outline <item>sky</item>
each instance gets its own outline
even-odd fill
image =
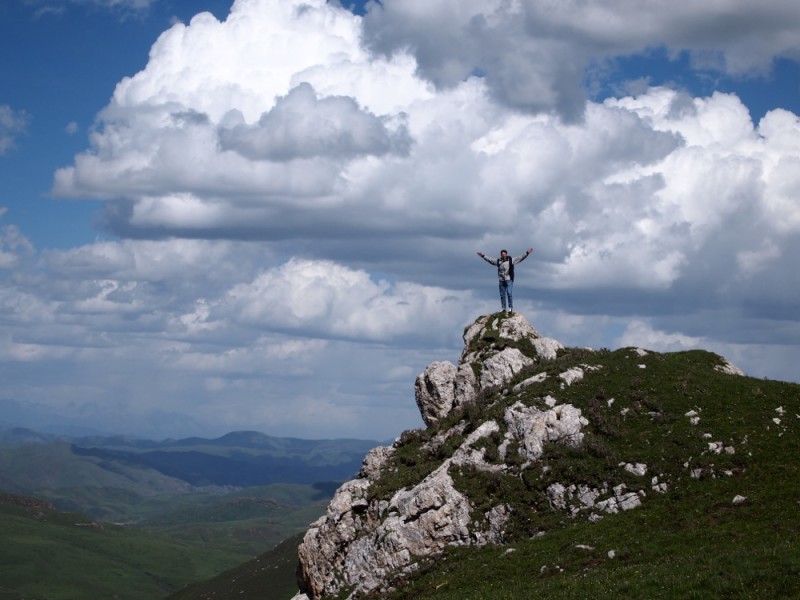
[[[422,424],[414,399],[414,380],[432,360],[458,361],[464,326],[500,308],[495,271],[475,254],[535,252],[515,269],[514,305],[542,335],[570,346],[678,351],[700,347],[721,354],[752,377],[800,382],[800,278],[795,262],[800,246],[800,7],[795,0],[658,1],[396,0],[350,4],[307,0],[6,0],[0,6],[0,423],[69,433],[102,432],[157,439],[253,430],[282,437],[388,439]]]

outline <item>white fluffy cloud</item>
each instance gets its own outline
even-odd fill
[[[470,315],[471,294],[405,282],[374,280],[367,273],[332,262],[296,259],[270,266],[258,244],[183,240],[106,242],[36,254],[15,230],[7,230],[3,239],[16,267],[0,288],[0,317],[8,326],[0,337],[0,366],[6,395],[46,405],[55,415],[81,409],[83,424],[101,427],[115,411],[125,416],[126,428],[151,435],[175,435],[172,417],[157,427],[152,420],[154,410],[192,415],[193,432],[223,433],[226,428],[253,428],[296,435],[367,435],[363,424],[375,420],[374,437],[394,436],[397,426],[417,427],[419,419],[413,401],[413,378],[430,358],[420,347],[453,345]],[[321,412],[336,404],[337,418],[326,418]],[[46,378],[41,377],[40,368],[49,370]],[[311,423],[303,415],[316,415]]]
[[[16,139],[20,134],[24,133],[29,122],[30,118],[25,111],[15,110],[7,105],[0,104],[0,157],[14,147]]]
[[[774,110],[756,127],[735,95],[692,98],[668,89],[652,89],[638,96],[587,104],[580,123],[565,123],[554,114],[517,112],[498,100],[490,76],[463,78],[471,72],[461,73],[437,93],[426,83],[423,59],[397,51],[382,57],[371,55],[360,42],[388,29],[404,41],[435,24],[442,33],[440,53],[450,58],[456,50],[446,36],[481,14],[482,27],[496,28],[507,43],[546,36],[537,29],[507,30],[520,14],[547,29],[572,23],[558,38],[610,56],[659,37],[691,49],[714,16],[749,12],[731,5],[720,12],[683,5],[670,9],[629,7],[646,31],[621,37],[622,9],[605,8],[596,26],[569,3],[550,13],[534,2],[498,5],[435,3],[429,26],[421,26],[422,4],[396,1],[375,8],[363,19],[323,1],[238,0],[224,23],[205,13],[164,33],[153,48],[147,68],[120,83],[92,139],[92,148],[56,174],[54,192],[66,196],[90,196],[106,200],[108,225],[124,235],[281,239],[307,252],[340,257],[343,240],[387,238],[413,245],[420,256],[433,250],[432,239],[455,240],[443,256],[464,255],[466,244],[480,238],[497,246],[500,234],[526,248],[533,238],[547,267],[542,280],[555,289],[597,286],[668,290],[698,268],[697,257],[721,251],[720,241],[739,244],[730,252],[732,273],[750,277],[781,261],[785,238],[794,235],[800,216],[791,198],[800,146],[796,115]],[[375,262],[395,257],[398,245],[379,244],[369,252]],[[730,40],[715,28],[713,38],[722,50],[734,52],[742,40]],[[698,19],[696,39],[679,31],[680,16]],[[779,17],[787,7],[775,3],[759,13]],[[767,55],[774,56],[791,51],[774,40]],[[621,40],[598,51],[598,40]],[[497,55],[510,60],[507,48]]]
[[[674,55],[689,51],[696,66],[737,74],[768,72],[775,57],[800,58],[800,15],[793,0],[773,0],[757,4],[744,0],[704,3],[682,0],[671,2],[640,2],[633,0],[588,3],[572,0],[554,3],[537,0],[444,0],[433,3],[420,0],[386,1],[371,10],[365,19],[365,39],[370,48],[386,54],[411,50],[418,62],[420,73],[440,87],[455,86],[475,72],[484,75],[492,94],[502,102],[530,111],[553,110],[570,120],[580,120],[585,100],[583,85],[586,69],[612,58],[640,53],[662,47]]]
[[[800,286],[793,260],[800,250],[800,119],[777,106],[756,124],[738,97],[720,92],[703,98],[658,86],[604,101],[587,101],[582,82],[614,58],[662,47],[675,56],[687,51],[699,68],[745,74],[767,71],[774,57],[797,58],[800,13],[792,2],[608,3],[393,0],[373,5],[364,18],[321,0],[237,0],[223,22],[206,13],[164,32],[152,47],[147,67],[118,84],[83,153],[55,174],[53,192],[60,196],[103,201],[105,225],[124,240],[36,254],[9,228],[0,239],[0,263],[10,275],[0,290],[0,310],[12,327],[0,341],[5,368],[24,363],[15,391],[41,401],[57,396],[35,376],[32,364],[52,364],[63,395],[102,407],[109,385],[121,390],[117,406],[147,416],[152,397],[175,397],[170,410],[229,427],[259,419],[301,431],[332,432],[377,436],[418,421],[411,399],[413,376],[431,360],[456,358],[462,326],[497,305],[494,275],[474,252],[536,250],[520,267],[515,302],[542,332],[572,344],[634,343],[666,350],[696,344],[744,358],[745,371],[796,378],[786,359],[778,371],[757,356],[798,356],[800,333],[796,315]]]

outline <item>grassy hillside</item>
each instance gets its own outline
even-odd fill
[[[582,446],[548,445],[540,460],[523,470],[518,463],[502,474],[464,469],[453,475],[457,488],[471,499],[478,520],[489,508],[505,502],[513,508],[505,542],[502,546],[453,549],[437,560],[421,561],[414,577],[396,582],[398,590],[391,598],[462,599],[603,598],[800,598],[800,385],[731,375],[717,369],[725,364],[719,356],[704,351],[643,355],[631,348],[610,352],[567,349],[554,361],[519,375],[512,383],[484,395],[479,402],[434,428],[405,433],[390,465],[370,493],[387,498],[401,488],[415,484],[442,463],[477,426],[491,418],[501,424],[501,434],[485,438],[486,458],[499,464],[504,409],[517,401],[545,409],[547,396],[579,407],[589,422]],[[552,484],[597,487],[623,484],[642,498],[642,506],[590,522],[588,511],[574,501],[575,514],[553,508],[546,490]],[[235,587],[238,570],[214,580],[215,595],[202,595],[210,589],[197,586],[179,600],[210,598],[263,598],[278,570],[290,577],[295,565],[269,561],[265,555],[259,571],[249,570],[247,590]],[[566,387],[558,375],[580,365],[589,365],[584,379]],[[439,446],[427,442],[461,421],[467,426]],[[547,379],[514,392],[513,385],[545,369]],[[648,466],[644,476],[625,470],[625,464]]]
[[[0,444],[0,490],[43,498],[62,510],[84,513],[99,521],[121,523],[163,533],[179,541],[195,543],[227,553],[233,552],[251,558],[306,527],[324,510],[324,505],[340,482],[356,472],[366,451],[377,443],[364,440],[304,440],[272,437],[254,432],[235,432],[214,440],[195,438],[159,442],[118,437],[93,437],[68,440],[19,429],[6,431]]]
[[[82,515],[56,510],[51,504],[30,498],[0,493],[0,598],[40,598],[50,600],[97,600],[101,598],[118,598],[122,600],[158,600],[186,583],[206,578],[242,562],[244,557],[240,554],[206,550],[203,546],[177,542],[164,536],[144,531],[97,523]]]
[[[161,533],[179,541],[244,554],[249,558],[258,555],[298,532],[306,530],[307,526],[322,514],[332,493],[326,485],[324,490],[315,489],[311,486],[285,485],[260,488],[250,488],[221,497],[212,502],[178,505],[138,525],[142,528]]]
[[[254,432],[234,432],[216,439],[191,438],[158,442],[147,440],[133,440],[118,436],[50,440],[35,433],[17,429],[2,432],[0,436],[0,489],[13,492],[38,494],[42,490],[82,487],[109,488],[131,491],[142,496],[167,492],[185,492],[194,487],[212,487],[225,486],[248,487],[280,483],[310,484],[321,481],[344,480],[358,472],[363,455],[378,442],[366,440],[305,440],[273,437]]]
[[[262,600],[289,600],[297,593],[297,582],[294,574],[297,561],[297,549],[302,539],[302,534],[297,534],[286,540],[273,549],[246,563],[219,575],[207,581],[190,585],[169,596],[166,600],[232,600],[242,598],[258,598]]]
[[[187,491],[190,487],[187,483],[149,468],[143,468],[75,454],[72,444],[62,440],[49,443],[31,443],[0,446],[0,489],[13,493],[36,494],[43,490],[84,487],[99,488],[111,488],[128,491],[141,495],[150,495],[156,493]]]
[[[517,400],[536,406],[548,395],[581,408],[591,425],[581,448],[551,445],[541,460],[541,466],[523,470],[520,477],[463,471],[455,482],[480,508],[506,501],[514,507],[506,546],[458,550],[437,561],[425,563],[414,581],[399,582],[401,589],[391,598],[530,598],[536,596],[563,598],[756,598],[800,597],[800,398],[800,385],[728,375],[717,370],[723,361],[716,355],[701,351],[640,356],[630,348],[612,352],[569,351],[547,369],[549,378],[517,395],[498,392],[449,422],[465,416],[470,425],[464,433],[489,418],[501,421],[504,408]],[[546,488],[553,483],[599,486],[605,482],[624,483],[629,490],[644,493],[643,506],[591,523],[583,511],[574,516],[551,508]],[[397,460],[425,471],[437,463],[420,448],[433,432],[420,432],[409,437]],[[599,367],[579,382],[563,389],[557,374],[579,363]],[[622,465],[644,463],[649,469],[644,477],[627,472]],[[653,491],[653,477],[668,485],[665,494]],[[384,493],[403,483],[387,476]],[[497,447],[489,443],[487,453],[490,457]]]
[[[0,446],[0,490],[41,498],[54,506],[40,505],[35,513],[9,500],[0,515],[0,600],[24,598],[91,600],[108,597],[158,599],[180,586],[205,579],[247,561],[302,531],[321,514],[339,482],[313,479],[318,476],[352,474],[374,442],[347,440],[310,441],[267,437],[253,432],[232,433],[217,440],[198,439],[157,442],[119,438],[83,438],[71,441],[14,429],[6,433]],[[249,486],[228,485],[215,476],[217,472],[237,476],[249,472],[253,481],[273,481],[267,485]],[[294,468],[290,483],[280,482],[286,469],[269,467],[284,460]],[[90,516],[66,515],[61,510]]]

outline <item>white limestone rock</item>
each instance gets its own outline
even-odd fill
[[[584,375],[584,371],[579,367],[574,367],[562,373],[560,373],[558,377],[568,386],[574,383],[583,379]]]
[[[651,489],[655,492],[662,494],[668,492],[668,485],[664,482],[660,482],[658,476],[654,476],[651,480]]]
[[[499,425],[494,421],[487,421],[474,430],[455,452],[449,460],[450,465],[462,467],[465,466],[484,471],[496,472],[505,470],[505,465],[494,465],[488,464],[485,460],[485,448],[476,449],[472,446],[480,439],[486,437],[500,430]]]
[[[608,513],[615,514],[619,512],[633,509],[641,506],[641,497],[635,492],[626,492],[626,488],[625,484],[620,484],[613,488],[614,495],[607,499],[600,501],[595,505],[598,509]]]
[[[374,481],[379,477],[382,468],[395,452],[394,446],[379,446],[370,450],[362,461],[362,465],[359,473],[359,477]]]
[[[484,515],[489,528],[484,532],[477,532],[476,537],[476,545],[481,546],[488,544],[493,544],[497,545],[502,544],[505,540],[505,527],[511,515],[512,511],[511,507],[506,504],[500,504],[487,511]]]
[[[514,314],[502,320],[499,324],[498,330],[501,338],[516,341],[526,338],[539,338],[540,336],[537,331],[533,328],[524,316],[519,313]]]
[[[573,446],[579,445],[583,439],[582,427],[588,425],[588,420],[582,416],[581,410],[570,404],[558,405],[546,411],[542,411],[535,407],[528,407],[521,402],[517,402],[506,410],[504,418],[508,431],[520,441],[519,450],[522,457],[529,461],[535,460],[541,456],[544,444],[548,442],[558,442]]]
[[[503,528],[510,515],[509,507],[501,505],[485,513],[487,528],[473,524],[470,516],[473,508],[468,499],[455,488],[448,470],[454,467],[472,467],[484,470],[504,469],[503,465],[488,465],[483,457],[485,449],[476,449],[473,444],[500,429],[495,421],[487,421],[472,432],[451,457],[418,484],[409,489],[401,489],[388,501],[368,500],[368,491],[371,481],[363,478],[350,481],[341,486],[330,503],[326,515],[317,520],[308,530],[298,551],[303,579],[312,598],[335,594],[348,587],[358,592],[372,592],[384,584],[388,576],[414,568],[414,557],[435,556],[448,546],[499,543],[503,538]],[[390,456],[388,451],[375,449],[370,465],[385,460]]]
[[[415,399],[424,422],[429,426],[434,425],[447,416],[457,407],[473,402],[478,393],[478,381],[470,365],[464,364],[456,366],[447,361],[437,361],[430,364],[417,378],[415,382]]]
[[[591,488],[585,485],[577,485],[573,484],[567,487],[559,483],[549,485],[547,491],[548,499],[552,507],[562,510],[568,510],[573,516],[582,510],[594,507],[598,499],[608,491],[608,487],[596,488]],[[575,504],[576,499],[578,504]]]
[[[296,600],[314,599],[337,594],[348,588],[353,593],[383,594],[390,576],[414,570],[418,558],[438,555],[448,546],[502,543],[506,524],[512,513],[511,506],[500,504],[483,513],[482,518],[472,522],[473,507],[468,499],[454,487],[450,469],[474,469],[498,473],[509,468],[504,463],[487,463],[486,449],[479,441],[500,431],[500,424],[488,420],[472,431],[454,453],[418,484],[397,491],[390,499],[371,497],[370,485],[379,480],[398,445],[374,447],[365,457],[358,478],[342,485],[332,499],[325,514],[310,526],[299,549],[301,590]],[[444,360],[431,363],[415,380],[415,398],[424,422],[429,426],[439,423],[457,408],[474,401],[485,388],[503,385],[540,359],[554,358],[561,344],[540,336],[521,314],[506,317],[481,317],[464,331],[464,347],[458,366]],[[503,458],[515,436],[525,459],[532,460],[540,455],[544,442],[556,442],[576,445],[582,442],[581,428],[587,424],[580,410],[570,405],[554,406],[544,412],[518,403],[506,411],[504,418],[509,429],[497,453]],[[435,453],[454,436],[462,436],[468,424],[463,422],[438,434],[422,447]],[[508,345],[528,338],[539,356],[527,356],[517,348]],[[544,374],[530,378],[516,387],[516,391],[543,379]],[[588,502],[592,501],[592,492],[587,490],[582,497]]]
[[[437,361],[430,364],[417,378],[415,382],[415,399],[424,422],[429,426],[436,424],[450,413],[453,408],[455,395],[455,378],[458,367],[448,361]]]
[[[508,317],[502,318],[491,316],[482,316],[465,329],[463,337],[464,347],[459,362],[463,363],[480,362],[486,358],[484,350],[475,351],[473,347],[476,340],[485,337],[496,337],[497,343],[510,342],[518,342],[526,338],[531,342],[540,358],[549,360],[555,358],[558,350],[563,349],[563,345],[555,339],[542,337],[530,324],[522,314],[516,313]]]
[[[461,364],[457,367],[454,384],[454,407],[470,404],[474,401],[477,396],[479,389],[479,382],[470,364]]]
[[[558,350],[564,349],[564,346],[556,340],[552,338],[536,338],[531,340],[532,343],[538,355],[542,358],[548,360],[554,360],[557,356]]]
[[[635,465],[630,463],[624,464],[624,469],[628,472],[635,475],[640,476],[644,476],[647,472],[647,465],[642,463],[636,463]]]
[[[313,598],[335,595],[343,589],[351,587],[360,592],[372,591],[383,585],[388,575],[410,567],[415,556],[427,556],[441,552],[447,545],[469,545],[472,540],[469,528],[471,507],[468,499],[455,489],[446,462],[413,488],[400,490],[386,503],[369,505],[366,500],[366,490],[371,482],[361,479],[345,483],[337,492],[326,513],[309,528],[298,550],[302,576],[309,595]]]
[[[716,370],[726,374],[741,376],[745,376],[745,373],[726,359],[723,358],[723,363],[715,367]]]
[[[482,389],[493,386],[498,386],[510,380],[524,368],[533,364],[533,360],[524,355],[521,351],[515,348],[507,348],[502,351],[494,355],[483,361],[480,379],[480,385]]]
[[[597,511],[612,514],[636,508],[641,505],[641,497],[639,493],[627,490],[625,484],[620,484],[612,488],[609,496],[609,489],[606,483],[597,489],[584,485],[577,486],[573,484],[567,487],[559,483],[555,483],[548,486],[547,493],[551,507],[568,512],[574,517],[585,511]],[[596,522],[603,517],[596,512],[591,512],[588,518],[592,522]]]
[[[545,381],[547,377],[547,372],[543,372],[535,375],[524,380],[513,387],[512,390],[514,392],[518,392],[531,385]]]

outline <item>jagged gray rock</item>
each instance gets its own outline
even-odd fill
[[[515,348],[507,348],[483,361],[480,383],[482,389],[501,385],[505,382],[511,380],[516,374],[520,372],[526,367],[535,364],[533,360],[527,357],[519,350]]]
[[[475,469],[488,472],[503,472],[508,466],[487,461],[483,439],[502,431],[499,423],[488,419],[472,430],[448,458],[419,483],[395,492],[390,499],[370,497],[370,487],[380,477],[400,441],[392,447],[378,447],[368,453],[357,478],[340,486],[324,515],[310,526],[298,551],[303,592],[306,598],[316,599],[338,594],[344,589],[351,589],[353,593],[380,593],[386,589],[388,577],[414,570],[417,558],[438,555],[448,546],[482,545],[489,543],[503,543],[505,526],[512,514],[511,506],[500,504],[484,512],[477,522],[473,520],[474,506],[454,485],[450,469]],[[439,423],[458,407],[475,401],[482,390],[505,385],[522,370],[541,361],[554,358],[561,344],[540,336],[522,315],[517,314],[507,318],[481,317],[464,331],[465,347],[458,366],[446,361],[437,361],[428,366],[415,382],[415,397],[423,420],[429,426]],[[587,424],[579,409],[550,398],[552,406],[544,411],[517,402],[506,411],[503,424],[507,430],[500,454],[504,458],[512,441],[522,459],[530,462],[540,455],[545,441],[575,445],[582,441],[581,427]],[[455,436],[463,436],[467,424],[462,421],[427,442],[425,447],[433,453]],[[525,353],[508,343],[524,343],[530,341]],[[543,379],[533,375],[527,385]]]
[[[723,359],[723,364],[715,366],[715,369],[723,373],[732,375],[743,376],[745,375],[743,371],[734,365],[727,359]]]
[[[540,336],[523,315],[517,313],[504,319],[494,316],[483,316],[465,329],[463,336],[465,346],[457,366],[448,361],[437,361],[430,364],[415,380],[415,398],[423,420],[428,427],[438,423],[455,409],[473,402],[482,390],[501,385],[510,380],[523,369],[533,364],[538,360],[552,360],[563,346],[556,340]],[[516,348],[492,346],[488,349],[474,350],[476,339],[494,338],[498,345],[528,339],[535,351],[535,358],[530,358]],[[476,370],[480,372],[479,379],[475,374]]]
[[[556,340],[542,337],[530,324],[522,314],[516,313],[511,316],[504,318],[493,315],[481,317],[465,329],[463,336],[464,348],[459,360],[460,364],[469,363],[480,363],[482,356],[495,354],[498,350],[496,346],[492,348],[475,350],[476,340],[481,339],[494,339],[496,344],[519,341],[525,339],[529,340],[538,354],[543,359],[554,359],[558,349],[563,349],[563,345]]]
[[[374,480],[379,476],[381,469],[394,452],[395,448],[391,446],[379,446],[369,451],[362,462],[362,466],[359,472],[359,477]]]
[[[429,427],[448,415],[453,408],[455,395],[455,378],[457,366],[447,361],[437,361],[430,364],[417,378],[415,382],[415,398],[423,420]]]
[[[506,410],[504,418],[509,432],[521,441],[520,454],[529,461],[534,460],[541,456],[545,442],[557,442],[572,446],[576,446],[580,444],[583,438],[581,428],[589,423],[582,415],[580,410],[569,404],[555,406],[550,410],[542,411],[534,407],[528,407],[518,401]]]
[[[447,416],[456,407],[470,403],[475,399],[479,388],[478,382],[471,366],[467,364],[456,366],[447,361],[437,361],[430,364],[417,378],[415,382],[415,399],[424,422],[429,426],[434,425]]]
[[[412,558],[439,554],[445,547],[484,543],[502,538],[501,527],[507,517],[507,509],[490,510],[488,530],[470,528],[472,506],[466,497],[455,489],[449,470],[451,466],[485,465],[481,451],[472,447],[479,439],[499,429],[495,422],[486,422],[474,431],[451,457],[413,488],[400,490],[388,501],[367,502],[367,491],[372,481],[361,478],[345,483],[336,493],[325,515],[312,524],[298,550],[303,578],[313,599],[335,594],[347,586],[361,592],[375,590],[383,584],[387,576],[413,567]]]
[[[635,492],[628,492],[624,483],[609,488],[607,482],[598,488],[593,488],[583,485],[576,486],[575,484],[565,486],[559,483],[549,485],[547,491],[548,498],[552,507],[569,512],[573,517],[584,511],[590,510],[589,520],[594,522],[603,518],[598,512],[613,514],[623,511],[634,509],[641,505],[641,496]]]

